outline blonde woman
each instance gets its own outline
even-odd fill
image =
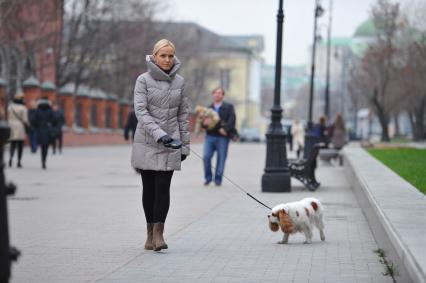
[[[170,185],[174,170],[180,170],[182,161],[189,155],[189,146],[188,117],[189,111],[188,98],[184,91],[184,78],[177,74],[181,64],[175,53],[175,47],[173,43],[165,38],[155,44],[151,55],[147,55],[146,59],[148,71],[142,74],[137,78],[134,93],[134,109],[138,121],[132,149],[132,166],[141,173],[143,190],[142,195],[142,203],[147,224],[147,238],[144,249],[157,251],[168,248],[163,236],[164,226],[170,203]]]
[[[12,167],[12,163],[15,150],[17,150],[17,167],[20,168],[22,167],[21,159],[22,159],[23,150],[24,142],[26,138],[26,132],[25,128],[29,127],[28,114],[27,108],[24,104],[24,95],[21,91],[15,94],[12,104],[8,105],[8,121],[10,126],[11,132],[9,140],[10,142],[9,167]]]

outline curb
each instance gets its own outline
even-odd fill
[[[369,224],[379,248],[383,249],[386,253],[386,257],[397,267],[398,274],[395,278],[397,282],[411,282],[422,283],[426,282],[425,270],[426,266],[426,239],[424,241],[426,216],[423,210],[426,204],[426,197],[414,187],[369,154],[363,149],[359,147],[346,147],[344,151],[344,163],[345,173]]]

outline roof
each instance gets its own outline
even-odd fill
[[[164,37],[168,38],[173,42],[177,44],[181,43],[187,45],[183,47],[194,46],[194,41],[197,43],[195,47],[203,49],[205,51],[214,51],[223,50],[249,52],[260,52],[264,50],[263,36],[259,35],[245,35],[223,36],[215,33],[193,22],[157,22],[153,25],[156,30],[161,32]]]
[[[348,46],[352,44],[352,38],[348,37],[332,37],[331,40],[330,44],[332,47],[339,46]],[[320,40],[320,45],[327,45],[327,40],[322,40],[321,42]]]
[[[235,46],[239,46],[242,48],[247,48],[256,51],[260,53],[264,50],[264,43],[263,36],[257,35],[240,35],[236,36],[221,36],[224,38],[229,40],[231,44],[234,44]]]
[[[353,36],[356,37],[372,37],[376,35],[376,28],[374,22],[370,19],[369,19],[365,21],[358,26]]]
[[[38,79],[33,76],[30,76],[29,78],[24,81],[22,85],[24,88],[29,87],[39,87],[40,85],[40,81],[39,83]]]
[[[42,89],[45,90],[50,91],[54,91],[56,90],[56,86],[53,82],[49,81],[44,81],[41,86]]]

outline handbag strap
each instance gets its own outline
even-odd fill
[[[28,124],[24,122],[18,115],[13,108],[13,106],[10,107],[10,108],[14,115],[24,126],[24,127]]]

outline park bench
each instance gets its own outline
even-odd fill
[[[315,191],[321,184],[316,180],[315,176],[316,162],[320,149],[324,147],[324,143],[317,143],[312,149],[309,155],[306,159],[288,159],[288,163],[290,174],[290,176],[296,178],[301,182],[311,191]]]

